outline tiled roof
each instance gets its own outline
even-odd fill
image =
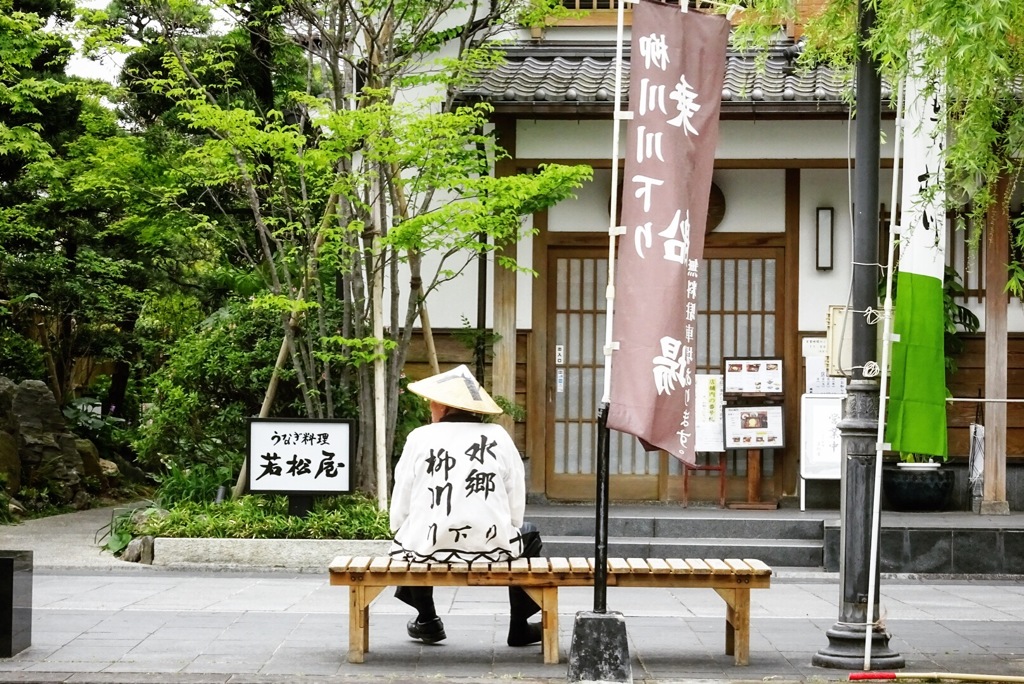
[[[498,68],[483,75],[479,83],[463,90],[459,98],[465,101],[488,101],[500,112],[507,113],[608,115],[613,107],[615,44],[588,44],[573,42],[518,43],[504,48],[506,61]],[[763,68],[759,67],[754,53],[729,52],[722,94],[723,116],[816,114],[820,116],[847,116],[847,105],[843,98],[844,92],[852,91],[852,83],[844,80],[826,65],[807,70],[798,70],[794,62],[800,48],[792,43],[776,45],[767,51]],[[623,102],[627,96],[629,69],[629,51],[626,45],[622,81]],[[882,100],[890,98],[888,86],[883,83]]]

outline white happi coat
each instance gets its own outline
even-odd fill
[[[474,422],[438,422],[418,428],[410,433],[395,471],[395,482],[390,509],[390,527],[395,536],[390,555],[412,561],[464,562],[509,560],[520,556],[522,551],[520,535],[525,506],[525,481],[522,460],[510,436],[500,425]]]

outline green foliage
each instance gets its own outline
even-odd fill
[[[957,334],[959,332],[974,333],[980,328],[980,322],[977,316],[968,308],[961,303],[964,298],[965,292],[960,275],[954,268],[946,265],[944,275],[943,303],[944,307],[944,339],[945,363],[947,375],[957,372],[956,356],[963,350],[964,342]]]
[[[132,526],[132,536],[148,535],[166,537],[244,538],[278,539],[387,539],[391,537],[387,512],[379,510],[375,502],[357,495],[316,499],[313,510],[304,518],[288,515],[287,497],[250,495],[218,504],[183,502],[165,514],[136,515],[141,522]]]
[[[233,484],[241,459],[233,459],[233,463],[211,464],[201,461],[185,467],[174,461],[168,463],[166,471],[156,476],[159,485],[155,497],[156,501],[161,507],[170,508],[185,503],[194,503],[201,504],[215,501],[219,487],[230,488]]]
[[[500,395],[494,395],[493,398],[502,410],[504,415],[508,416],[515,422],[521,422],[525,420],[526,416],[526,410],[507,397]]]
[[[80,437],[90,440],[99,450],[101,454],[117,449],[122,442],[125,420],[118,417],[102,413],[100,400],[90,397],[82,397],[70,401],[63,411],[69,429]]]
[[[392,453],[392,463],[396,463],[400,456],[409,433],[415,429],[430,422],[430,416],[429,403],[422,397],[411,392],[407,388],[410,381],[403,373],[399,381],[398,413],[396,421]]]
[[[14,517],[10,511],[10,504],[11,498],[7,490],[8,482],[8,477],[6,473],[0,472],[0,524],[6,524],[14,522]]]
[[[39,380],[45,380],[46,376],[45,363],[43,352],[38,344],[5,326],[0,325],[0,376],[8,378],[16,383],[26,379]]]
[[[101,544],[101,548],[115,555],[119,556],[132,540],[132,518],[136,508],[115,508],[111,514],[111,522],[98,531],[96,541]]]
[[[587,11],[577,11],[569,10],[561,0],[525,0],[520,6],[516,19],[520,25],[531,28],[543,28],[556,24],[559,20],[571,18],[578,18],[588,15]]]
[[[214,466],[240,463],[247,439],[246,418],[258,413],[279,347],[279,322],[274,314],[255,310],[243,302],[233,302],[205,321],[190,334],[183,336],[167,350],[165,362],[150,378],[144,397],[148,404],[133,444],[140,460],[152,468],[175,463],[183,470],[198,463]],[[289,393],[286,388],[282,393],[287,399]]]
[[[112,5],[106,12],[84,11],[80,18],[89,50],[129,50],[119,102],[127,133],[107,143],[108,154],[90,159],[97,170],[87,176],[92,193],[131,207],[117,227],[124,231],[153,227],[145,240],[172,283],[185,282],[206,314],[240,295],[253,300],[243,324],[266,323],[259,336],[230,335],[215,324],[175,342],[180,332],[152,323],[147,310],[177,288],[146,283],[136,345],[144,351],[139,371],[157,370],[141,398],[151,404],[134,443],[144,464],[175,463],[183,470],[200,461],[215,467],[238,457],[244,442],[243,418],[256,413],[284,335],[289,353],[272,411],[277,416],[358,417],[361,425],[353,467],[365,492],[376,484],[372,465],[374,421],[382,420],[391,445],[401,442],[399,379],[422,298],[462,272],[482,252],[491,252],[524,236],[523,217],[569,197],[591,174],[589,167],[548,166],[520,176],[492,177],[493,163],[505,155],[488,131],[491,111],[487,105],[454,106],[454,92],[501,58],[485,42],[513,25],[523,8],[565,13],[556,1],[510,0],[311,5],[303,0],[287,5],[261,1],[223,13],[228,23],[213,33],[210,22],[222,3],[185,0],[171,4]],[[371,364],[383,355],[386,361],[386,412],[376,415]],[[381,340],[370,323],[373,311],[386,311],[391,321]],[[291,37],[308,32],[322,39],[304,43]],[[383,281],[387,299],[377,299],[376,283]],[[516,262],[500,256],[501,266],[518,269]],[[374,55],[355,65],[352,55]]]
[[[1024,3],[988,0],[966,3],[951,3],[947,0],[891,0],[864,4],[877,10],[877,18],[864,44],[889,82],[897,85],[911,72],[926,79],[926,94],[942,92],[946,102],[937,125],[949,131],[944,152],[946,170],[943,187],[950,209],[966,208],[976,241],[987,210],[1005,211],[1005,207],[996,206],[993,190],[998,177],[1007,175],[1013,187],[1024,163],[1020,151],[1024,135],[1024,100],[1009,94],[1019,92],[1019,76],[1024,70],[1024,45],[1019,27],[1024,26]],[[849,74],[859,53],[856,9],[854,0],[831,0],[815,8],[813,16],[799,17],[795,0],[748,0],[733,42],[737,45],[764,45],[778,37],[778,24],[789,19],[806,23],[806,48],[799,59],[802,65],[825,63]]]

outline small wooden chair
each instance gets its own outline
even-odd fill
[[[683,508],[688,507],[690,471],[717,471],[719,475],[719,508],[726,508],[725,496],[726,482],[727,452],[708,452],[707,455],[709,459],[713,456],[717,458],[717,464],[713,465],[709,463],[705,465],[683,463],[683,499],[682,497]]]

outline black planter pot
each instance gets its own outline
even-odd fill
[[[951,469],[938,468],[921,470],[913,470],[890,466],[883,467],[882,488],[889,506],[892,510],[903,511],[942,511],[947,507],[955,483],[955,472]]]

